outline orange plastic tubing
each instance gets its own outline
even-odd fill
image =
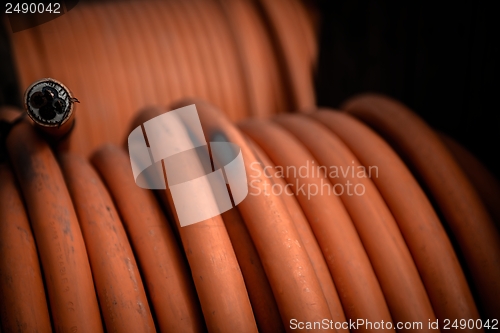
[[[86,249],[73,205],[62,174],[58,164],[50,148],[29,123],[24,122],[14,126],[7,139],[8,152],[27,206],[41,262],[49,299],[50,309],[54,328],[56,332],[103,332],[99,310]]]
[[[87,248],[100,305],[107,331],[114,332],[155,332],[155,327],[142,282],[133,253],[122,225],[111,198],[99,177],[88,161],[77,155],[66,153],[59,155],[60,163],[74,203]]]
[[[299,235],[281,199],[274,195],[254,195],[250,194],[237,206],[243,218],[260,257],[273,291],[282,319],[287,331],[291,331],[290,321],[294,319],[301,321],[320,321],[324,319],[330,320],[331,316],[324,295],[309,258],[300,239]],[[248,176],[251,165],[258,168],[258,162],[245,139],[238,129],[229,122],[221,112],[207,103],[200,101],[186,100],[173,107],[195,103],[208,143],[216,134],[225,136],[228,141],[240,146]],[[263,175],[261,170],[261,176],[257,179],[259,186],[269,185],[269,179]]]
[[[488,210],[498,229],[500,229],[500,183],[496,177],[474,155],[459,143],[450,137],[440,132],[440,138],[454,157],[469,179]]]
[[[257,332],[257,328],[244,280],[228,235],[221,216],[217,216],[204,221],[183,227],[179,223],[171,195],[168,189],[164,191],[160,191],[160,195],[167,207],[172,211],[189,264],[208,330],[216,332]],[[133,124],[133,128],[152,118],[161,114],[163,110],[158,108],[149,108],[139,113]],[[189,167],[198,168],[196,164]]]
[[[140,266],[146,288],[154,310],[161,332],[200,332],[205,330],[204,321],[192,279],[174,234],[159,204],[151,191],[143,189],[135,184],[128,155],[123,149],[111,144],[105,144],[92,155],[91,161],[101,175],[111,194],[119,212]]]
[[[283,191],[280,195],[295,225],[313,266],[328,304],[334,322],[345,322],[346,320],[342,306],[335,286],[327,264],[312,230],[301,208],[292,191],[287,190],[287,192]],[[254,153],[266,171],[270,169],[271,171],[267,173],[272,182],[283,189],[288,185],[283,178],[276,177],[279,171],[266,154],[248,136],[247,139]],[[336,331],[349,331],[345,328],[341,328]]]
[[[441,320],[448,319],[478,319],[479,315],[460,264],[444,229],[430,202],[411,173],[397,155],[383,139],[365,125],[347,114],[329,111],[321,111],[310,115],[330,129],[345,143],[367,169],[375,165],[377,174],[373,174],[371,178],[380,192],[395,218],[411,252],[423,281],[437,317]]]
[[[329,180],[325,178],[318,172],[313,173],[312,166],[313,159],[304,147],[291,135],[276,125],[269,122],[254,120],[250,120],[240,124],[240,128],[254,140],[269,157],[275,165],[283,167],[283,176],[289,184],[305,214],[327,261],[333,278],[341,299],[346,317],[351,320],[364,319],[371,321],[391,321],[391,316],[378,281],[369,259],[354,225],[340,199],[333,195],[316,195],[310,196],[306,193],[300,192],[299,188],[307,190],[312,183],[320,189],[325,185],[331,187]],[[298,173],[299,168],[307,168],[307,177],[300,177]]]
[[[0,163],[0,304],[0,332],[52,332],[47,302],[35,243],[24,205],[12,171],[6,163]]]
[[[352,99],[345,104],[345,108],[350,113],[368,124],[394,145],[401,155],[415,170],[431,193],[443,214],[464,256],[467,267],[479,296],[480,304],[480,310],[484,311],[485,318],[500,318],[500,235],[473,187],[435,132],[416,115],[403,105],[391,99],[376,95],[363,95]]]
[[[286,332],[281,319],[279,310],[273,295],[272,290],[257,252],[239,211],[235,207],[221,214],[241,269],[255,316],[256,321],[259,332]]]

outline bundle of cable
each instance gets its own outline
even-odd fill
[[[198,223],[182,226],[170,188],[153,191],[136,186],[130,159],[124,146],[108,143],[96,149],[88,160],[62,148],[51,148],[27,121],[14,124],[7,137],[8,162],[0,167],[0,317],[3,330],[73,331],[162,332],[246,332],[383,330],[437,331],[449,328],[479,331],[498,325],[500,302],[500,237],[494,212],[499,203],[497,182],[467,177],[467,172],[485,169],[478,160],[459,157],[471,155],[458,144],[440,136],[405,106],[384,96],[362,94],[344,103],[344,111],[320,110],[305,114],[282,114],[269,119],[248,119],[235,124],[218,107],[198,99],[187,99],[170,106],[170,110],[195,103],[207,142],[216,136],[239,146],[247,177],[248,195],[236,207]],[[132,129],[169,110],[162,107],[149,107],[139,112],[132,123]],[[194,161],[185,167],[202,172],[201,162]],[[190,209],[197,210],[197,201],[192,201]],[[485,193],[493,195],[483,201]]]
[[[276,113],[314,107],[314,99],[312,77],[317,52],[314,25],[307,9],[299,0],[262,1],[242,0],[197,0],[139,1],[125,1],[81,2],[72,10],[52,21],[11,35],[22,91],[34,81],[46,77],[56,78],[70,87],[80,102],[81,115],[70,146],[70,150],[87,156],[98,146],[106,142],[118,143],[117,139],[124,136],[128,125],[136,111],[148,105],[167,105],[181,98],[196,97],[208,100],[226,112],[230,120],[237,121],[250,116],[264,118]]]

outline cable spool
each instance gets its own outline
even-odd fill
[[[18,255],[1,248],[3,244],[21,245],[8,236],[22,234],[16,226],[32,227],[34,240],[26,239],[31,249],[20,259],[35,268],[33,285],[19,293],[20,317],[33,313],[56,332],[66,327],[100,331],[102,318],[112,330],[115,311],[100,311],[91,281],[102,295],[103,285],[128,299],[136,293],[132,284],[105,278],[116,272],[129,272],[121,262],[98,263],[99,253],[106,252],[107,240],[117,241],[126,250],[118,253],[138,260],[131,268],[140,290],[143,314],[148,329],[163,331],[293,331],[293,319],[315,322],[325,319],[338,323],[364,318],[372,322],[423,321],[451,319],[491,320],[497,311],[498,240],[479,197],[467,193],[471,187],[433,135],[434,131],[412,118],[411,111],[381,98],[357,98],[346,104],[347,111],[366,122],[365,126],[344,112],[316,111],[311,81],[317,52],[314,37],[314,21],[298,1],[197,0],[169,1],[84,3],[56,20],[12,36],[23,86],[46,76],[60,79],[69,85],[85,103],[76,127],[71,92],[60,82],[49,78],[32,83],[25,96],[27,113],[44,136],[38,136],[15,111],[2,124],[0,137],[6,138],[15,177],[1,166],[0,178],[10,180],[0,185],[2,199],[12,193],[20,199],[11,207],[3,201],[2,218],[17,215],[17,224],[0,226],[7,234],[1,235],[0,252],[12,260]],[[382,176],[357,181],[370,190],[363,198],[312,196],[295,191],[291,194],[250,195],[234,209],[197,225],[181,227],[168,189],[156,193],[136,187],[125,149],[106,145],[91,156],[100,180],[86,160],[45,144],[71,134],[71,152],[87,156],[103,143],[121,143],[133,124],[137,125],[167,110],[190,102],[196,102],[207,137],[220,136],[241,146],[249,178],[256,164],[261,174],[253,185],[260,189],[293,186],[299,179],[306,187],[319,184],[315,178],[268,176],[264,172],[283,166],[298,169],[310,158],[329,167],[337,165],[378,165]],[[77,283],[69,298],[54,278],[58,273],[58,250],[46,232],[55,224],[53,234],[75,248],[62,263]],[[477,185],[490,212],[497,215],[498,186],[485,177]],[[111,223],[121,236],[100,231],[100,241],[93,240],[88,228],[93,221]],[[434,154],[426,156],[408,133],[417,128]],[[454,207],[474,209],[479,219],[470,218],[462,223]],[[487,261],[492,270],[470,270],[474,279],[467,281],[463,272]],[[451,200],[435,186],[443,179],[457,200]],[[447,235],[435,208],[442,210],[454,234]],[[272,116],[299,109],[312,112],[307,116]],[[439,177],[431,177],[424,163],[438,163]],[[104,200],[83,192],[97,183]],[[2,325],[13,325],[4,319],[7,301],[0,297]],[[331,186],[354,177],[322,178]],[[45,288],[46,296],[29,303],[28,298]],[[77,317],[68,302],[85,309]],[[85,209],[100,206],[95,215],[85,215]],[[459,248],[452,248],[451,237],[459,238]],[[195,99],[170,104],[191,95],[205,100]],[[449,178],[450,173],[460,180],[457,188]],[[66,169],[66,181],[61,176],[59,161]],[[330,329],[345,332],[349,327],[341,325]],[[462,253],[467,257],[466,265],[457,261]],[[22,271],[18,265],[0,272]],[[36,253],[40,259],[40,272],[36,273]],[[52,323],[48,323],[45,307],[51,311]],[[374,133],[369,127],[381,132],[388,142]],[[91,255],[94,273],[92,277],[88,261]],[[124,332],[139,321],[120,327]],[[51,58],[48,49],[63,56]],[[100,307],[110,305],[100,296]],[[8,292],[6,299],[14,299],[17,294]],[[145,104],[161,105],[144,110]],[[16,193],[16,176],[21,190]],[[439,205],[430,205],[434,196]],[[59,96],[67,91],[68,100]],[[386,332],[398,329],[385,326]],[[466,164],[462,167],[482,170]],[[81,229],[87,229],[82,241]],[[6,268],[8,259],[0,262]]]
[[[181,264],[175,266],[177,279],[189,279],[176,295],[191,323],[188,328],[193,332],[205,329],[232,332],[244,325],[264,332],[290,329],[293,317],[317,321],[321,317],[330,317],[339,323],[364,318],[371,322],[424,321],[440,319],[468,317],[476,323],[491,317],[479,317],[475,304],[482,304],[472,298],[467,282],[439,219],[424,192],[390,146],[361,123],[345,113],[326,111],[297,116],[282,115],[271,120],[244,121],[237,127],[233,126],[217,108],[199,100],[183,102],[172,107],[194,102],[198,107],[200,118],[208,138],[222,135],[242,148],[249,180],[253,180],[251,172],[255,172],[255,163],[261,163],[258,189],[265,190],[266,186],[294,186],[296,179],[308,186],[318,180],[313,178],[265,176],[268,171],[283,166],[299,169],[306,160],[317,158],[317,163],[329,167],[350,165],[351,158],[363,166],[375,164],[382,168],[380,178],[356,180],[347,175],[338,180],[329,178],[333,184],[346,179],[363,184],[371,192],[362,198],[350,197],[308,196],[296,191],[289,197],[272,193],[249,196],[232,211],[194,226],[180,227],[168,191],[160,191],[160,199],[170,214],[151,207],[152,195],[140,198],[132,178],[123,185],[120,178],[131,177],[128,167],[116,172],[114,164],[128,164],[126,153],[107,148],[100,150],[93,160],[106,185],[99,190],[105,196],[111,196],[124,220],[126,232],[139,263],[137,267],[152,307],[143,309],[157,318],[162,330],[175,322],[176,327],[184,327],[184,320],[173,311],[168,310],[157,292],[167,297],[171,292],[163,284],[162,271],[157,265],[168,265],[164,260],[178,261],[174,252],[186,254],[192,275],[186,277]],[[8,143],[30,216],[41,221],[40,201],[50,199],[48,183],[40,194],[25,189],[35,186],[21,166],[19,153],[10,134]],[[173,235],[151,238],[157,221],[148,223],[145,232],[140,227],[144,219],[156,219],[140,211],[149,206],[157,214],[163,215],[176,229],[181,241],[173,240]],[[75,192],[75,178],[92,183],[91,177],[82,177],[75,167],[71,175],[70,188],[80,215],[84,218],[82,207],[96,205],[96,196],[83,195],[82,189]],[[37,228],[34,235],[37,241],[37,252],[42,255],[43,272],[50,261],[51,245],[44,239],[45,235]],[[141,123],[162,112],[161,107],[141,112],[134,124]],[[32,133],[25,121],[12,128],[16,138],[26,140],[21,133]],[[419,306],[397,307],[399,294],[413,294],[407,298]],[[100,247],[108,237],[104,235],[98,244],[86,237],[85,244],[89,251]],[[30,136],[32,145],[31,154],[37,158],[43,147]],[[57,286],[50,286],[48,303],[60,296]],[[57,179],[53,165],[49,176],[63,189],[68,185]],[[232,318],[209,315],[229,310],[226,304],[230,304]],[[162,261],[150,260],[147,254],[162,252]],[[224,270],[214,258],[221,258],[221,252],[227,260]],[[130,291],[108,281],[110,285],[130,296]],[[404,236],[404,246],[390,245]],[[75,320],[66,315],[58,318],[58,322]],[[495,285],[486,281],[485,288],[495,291]],[[419,277],[413,278],[412,264],[417,268]],[[292,254],[286,245],[295,240]],[[32,304],[25,311],[33,311],[40,307]],[[134,208],[136,195],[143,202]],[[275,303],[274,312],[264,310]],[[196,288],[189,291],[191,278]],[[101,286],[104,278],[95,276]],[[203,317],[196,305],[199,300]],[[46,155],[45,165],[52,164]],[[121,242],[129,243],[122,234]],[[112,223],[121,223],[117,216]],[[385,327],[386,332],[396,327]],[[13,112],[9,119],[16,119]]]
[[[281,1],[271,8],[284,14],[277,17],[268,15],[257,1],[239,0],[135,1],[81,1],[75,8],[56,19],[35,27],[15,33],[11,37],[22,89],[43,77],[54,77],[68,85],[83,103],[78,109],[82,112],[69,145],[69,151],[89,156],[94,149],[107,142],[120,143],[118,138],[124,136],[132,119],[139,109],[152,105],[168,105],[181,98],[196,97],[208,100],[226,113],[233,122],[252,116],[266,118],[275,114],[313,106],[313,71],[316,54],[316,42],[313,38],[313,22],[307,18],[306,8],[296,0]],[[296,35],[296,43],[291,45],[288,37],[285,47],[273,45],[287,31],[282,29],[276,37],[270,21],[279,19],[281,28],[292,27]],[[302,90],[308,91],[297,104],[294,97]],[[294,89],[289,89],[288,77],[294,78]],[[308,32],[301,31],[305,26]]]

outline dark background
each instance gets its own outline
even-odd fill
[[[10,48],[10,42],[8,38],[10,33],[10,28],[6,25],[7,21],[1,11],[0,16],[0,105],[13,105],[20,106],[20,99],[19,86],[17,81],[15,69]]]
[[[447,2],[445,6],[436,2],[327,1],[319,1],[320,14],[323,18],[321,27],[319,64],[316,85],[318,103],[322,106],[339,107],[343,101],[357,93],[366,92],[384,93],[401,101],[422,116],[431,126],[453,137],[477,156],[499,179],[500,171],[500,162],[496,155],[500,141],[499,88],[499,27],[498,11],[493,3],[465,1]]]
[[[498,33],[500,29],[493,3],[473,2],[454,2],[449,5],[410,2],[348,1],[319,0],[317,4],[321,16],[319,65],[317,69],[316,88],[319,105],[338,108],[345,99],[361,92],[380,92],[400,100],[422,116],[430,125],[454,138],[476,155],[500,179],[500,161],[496,158],[497,145],[500,141],[500,118],[497,100],[499,67],[497,62],[500,58]],[[0,25],[0,104],[20,105],[20,98],[8,38],[8,27]]]

